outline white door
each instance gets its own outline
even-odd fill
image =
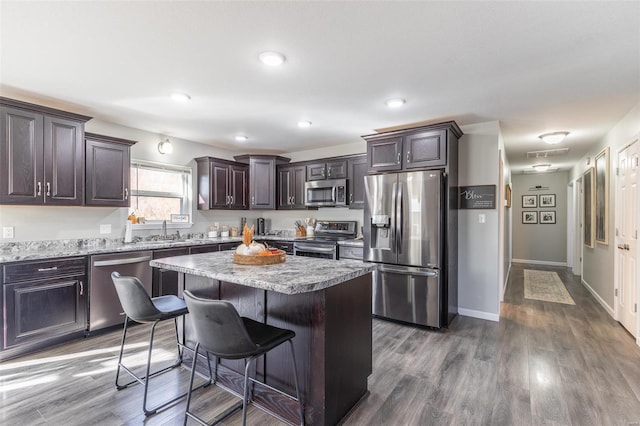
[[[621,324],[635,337],[637,333],[637,284],[636,280],[637,262],[637,184],[638,160],[637,143],[635,142],[618,152],[618,166],[616,208],[616,257],[617,281],[616,285],[618,318]]]

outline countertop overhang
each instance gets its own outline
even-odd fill
[[[329,260],[297,256],[287,256],[284,263],[272,265],[238,265],[233,263],[233,252],[225,251],[155,259],[149,262],[151,266],[175,271],[182,273],[224,281],[285,294],[299,294],[322,290],[349,280],[368,274],[376,269],[376,264],[368,263],[357,260]]]

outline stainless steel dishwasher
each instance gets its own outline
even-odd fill
[[[148,264],[152,257],[152,251],[137,251],[122,253],[91,256],[90,261],[89,292],[89,332],[124,323],[124,314],[111,278],[111,273],[116,271],[125,276],[135,276],[139,278],[148,294],[152,295],[152,267]]]

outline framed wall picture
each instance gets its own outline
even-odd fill
[[[537,195],[522,195],[522,208],[537,208],[538,203],[537,202]]]
[[[523,211],[522,214],[522,223],[525,224],[537,224],[538,222],[538,212],[536,211]]]
[[[583,244],[588,247],[594,248],[594,201],[594,172],[592,166],[583,173]]]
[[[598,243],[608,245],[608,227],[609,205],[609,148],[607,147],[600,152],[595,158],[595,200],[594,204],[595,208],[595,241]]]
[[[556,195],[554,194],[542,194],[540,195],[539,196],[539,207],[542,208],[556,207]]]
[[[512,198],[511,187],[509,184],[506,184],[505,187],[505,207],[507,208],[511,208],[511,202]]]
[[[556,212],[554,211],[541,211],[539,212],[540,220],[540,224],[556,224]]]

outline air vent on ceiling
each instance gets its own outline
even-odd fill
[[[530,158],[545,158],[553,156],[563,155],[569,152],[569,148],[560,148],[558,149],[545,150],[539,151],[535,151],[527,152],[527,157]]]
[[[560,169],[556,168],[549,168],[543,172],[535,170],[536,169],[526,169],[522,172],[525,174],[532,174],[547,173],[556,172]]]

